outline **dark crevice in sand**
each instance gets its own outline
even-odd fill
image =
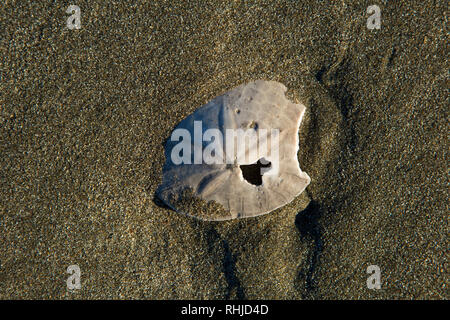
[[[173,210],[168,206],[158,197],[156,193],[155,193],[153,197],[153,203],[159,207],[162,208],[170,210]]]
[[[357,148],[358,142],[358,138],[356,134],[354,126],[351,119],[349,119],[349,112],[354,109],[353,102],[353,97],[344,86],[337,92],[332,92],[336,100],[339,102],[338,105],[344,118],[344,120],[347,125],[347,136],[348,134],[347,144],[351,151],[353,151]]]
[[[236,290],[236,298],[240,300],[245,299],[244,291],[241,285],[239,280],[235,274],[236,267],[235,266],[235,258],[232,253],[226,240],[222,240],[223,245],[225,253],[224,255],[223,264],[224,273],[228,284],[228,289],[226,294],[225,299],[230,299],[232,295],[234,290]]]
[[[353,151],[357,148],[358,142],[358,138],[354,127],[354,123],[357,110],[354,105],[354,99],[352,94],[352,90],[349,89],[344,82],[344,75],[350,73],[350,69],[347,64],[342,64],[333,74],[329,75],[329,80],[325,85],[330,95],[336,102],[345,122],[347,131],[347,144],[351,151]]]
[[[346,75],[351,73],[351,67],[350,62],[346,59],[342,59],[339,64],[328,67],[325,66],[315,73],[316,80],[324,86],[337,105],[343,117],[347,130],[347,144],[351,151],[353,151],[357,148],[358,142],[358,138],[355,132],[353,123],[357,110],[354,105],[354,99],[350,89],[348,89],[344,81]]]
[[[323,240],[321,228],[319,221],[322,214],[321,206],[316,201],[312,200],[306,208],[298,213],[295,220],[295,224],[300,233],[301,241],[313,241],[313,247],[309,259],[309,267],[306,272],[300,271],[298,277],[305,279],[305,287],[306,289],[305,298],[310,298],[316,288],[315,272],[320,262],[320,256],[323,250]]]
[[[389,68],[392,67],[394,58],[395,58],[397,54],[397,50],[394,45],[394,47],[392,47],[391,53],[389,55],[388,60],[386,66],[387,67]]]
[[[322,67],[315,75],[316,80],[320,83],[323,84],[323,77],[327,70],[327,68],[326,67]]]
[[[244,290],[239,280],[236,275],[236,258],[233,254],[226,239],[225,241],[213,226],[206,231],[206,236],[208,247],[208,253],[215,256],[217,248],[220,247],[220,243],[222,243],[222,250],[220,250],[220,255],[223,256],[222,263],[222,271],[224,274],[227,285],[225,295],[225,299],[245,299]],[[195,223],[196,224],[201,223],[197,219]]]
[[[210,255],[214,255],[215,252],[221,241],[221,238],[219,234],[214,228],[215,227],[211,227],[207,229],[205,234],[206,236],[207,241],[206,241],[208,252]],[[202,228],[202,223],[201,221],[197,219],[193,219],[192,221],[194,226],[194,228]]]

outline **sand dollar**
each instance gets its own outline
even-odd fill
[[[305,105],[292,103],[285,97],[286,87],[279,82],[258,80],[235,88],[216,98],[198,109],[178,124],[165,144],[166,161],[163,170],[163,180],[157,191],[157,196],[168,206],[176,211],[205,220],[225,220],[246,217],[252,217],[268,213],[288,203],[305,190],[310,182],[310,177],[300,169],[297,154],[299,147],[298,132],[305,109]]]

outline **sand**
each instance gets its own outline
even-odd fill
[[[0,109],[0,299],[448,299],[448,130],[448,9],[443,1],[410,1],[406,4],[390,1],[304,1],[217,1],[205,3],[181,1],[115,2],[74,1],[81,9],[81,30],[66,29],[66,5],[48,1],[30,2],[8,1],[0,6]],[[256,79],[277,80],[288,87],[290,97],[308,107],[300,131],[299,162],[312,180],[305,193],[286,206],[265,216],[225,222],[204,222],[178,214],[160,205],[153,195],[162,178],[163,144],[177,123],[209,100],[239,85]],[[382,24],[380,30],[367,30],[367,8],[371,3],[380,5]],[[77,264],[81,270],[81,290],[67,290],[67,266]],[[381,290],[369,290],[366,285],[368,265],[379,265],[381,272]]]

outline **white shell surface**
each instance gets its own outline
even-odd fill
[[[286,87],[279,82],[258,80],[235,88],[216,98],[200,108],[181,122],[175,129],[186,129],[194,137],[194,121],[201,121],[203,134],[207,129],[219,129],[223,135],[223,152],[226,157],[230,156],[226,151],[226,129],[244,129],[252,128],[258,133],[275,129],[279,130],[278,157],[271,157],[270,143],[266,143],[268,150],[250,150],[256,146],[250,143],[245,145],[245,154],[237,153],[232,160],[235,164],[192,164],[174,164],[171,158],[172,148],[180,142],[168,139],[165,146],[166,161],[163,171],[163,180],[157,191],[158,197],[167,205],[176,211],[206,220],[225,220],[244,217],[252,217],[268,213],[288,203],[305,190],[310,182],[310,177],[300,169],[297,156],[299,148],[298,132],[305,109],[305,105],[292,103],[285,97]],[[196,214],[195,209],[187,212],[172,200],[189,188],[194,196],[207,202],[214,201],[222,206],[227,213],[220,216],[204,214]],[[262,177],[262,185],[251,184],[245,179],[239,166],[253,164],[263,158],[273,165]],[[270,172],[277,160],[278,173]],[[203,142],[204,149],[210,142]],[[263,142],[259,137],[258,145]],[[191,149],[194,150],[194,142]]]

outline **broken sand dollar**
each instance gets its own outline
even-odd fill
[[[236,218],[257,216],[268,213],[288,203],[305,190],[310,181],[310,177],[300,169],[297,157],[299,146],[298,131],[305,109],[302,104],[294,104],[285,97],[286,87],[279,82],[258,80],[238,87],[212,100],[179,123],[165,144],[166,162],[163,169],[163,180],[157,191],[157,196],[168,206],[176,211],[205,220],[226,220]]]

